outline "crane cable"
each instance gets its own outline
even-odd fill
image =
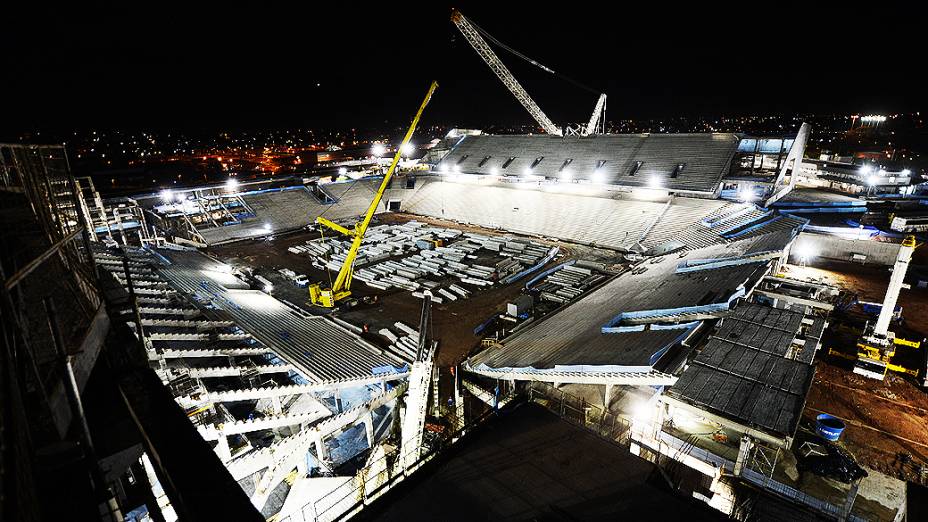
[[[474,29],[482,35],[486,39],[519,58],[539,68],[544,71],[554,75],[580,88],[595,94],[599,95],[601,92],[583,84],[546,66],[510,47],[497,39],[481,28],[469,18],[467,20]]]

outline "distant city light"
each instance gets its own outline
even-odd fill
[[[887,117],[883,115],[867,115],[860,118],[861,122],[868,123],[882,123],[886,121]]]
[[[407,142],[401,145],[401,151],[402,155],[409,157],[415,150],[415,148],[413,144]]]
[[[386,148],[383,144],[379,143],[374,143],[371,150],[373,155],[379,157],[385,154],[386,150]]]
[[[227,189],[234,190],[238,188],[239,184],[238,180],[234,179],[235,178],[231,178],[226,181],[225,185]]]

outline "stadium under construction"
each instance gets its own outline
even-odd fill
[[[402,143],[388,148],[384,160],[336,175],[230,182],[105,199],[89,179],[72,175],[62,146],[2,145],[0,175],[4,227],[13,237],[3,255],[4,389],[14,430],[4,430],[4,447],[21,475],[18,503],[25,510],[86,474],[79,447],[93,455],[87,490],[41,508],[41,514],[108,513],[115,521],[141,505],[153,520],[542,519],[599,519],[639,513],[667,516],[686,508],[699,520],[903,520],[906,515],[906,481],[855,463],[849,449],[827,438],[820,414],[809,401],[825,389],[816,374],[820,360],[839,357],[862,388],[902,375],[918,394],[927,369],[920,340],[898,323],[897,305],[919,230],[920,198],[897,198],[915,183],[880,171],[883,190],[865,195],[839,191],[803,157],[811,126],[782,135],[706,134],[602,134],[602,99],[587,128],[530,135],[496,135],[456,128],[409,159],[401,158]],[[894,268],[881,306],[847,343],[832,342],[853,306],[843,288],[806,272],[825,259]],[[895,230],[844,221],[892,214]],[[455,22],[480,53],[480,33],[458,14]],[[429,506],[440,501],[465,504],[458,516]],[[27,465],[27,448],[43,448],[42,458]],[[70,432],[81,444],[63,444]]]

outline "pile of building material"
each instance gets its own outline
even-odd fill
[[[546,276],[541,283],[534,287],[540,299],[561,304],[574,300],[594,286],[605,280],[606,276],[589,268],[572,265],[563,265],[562,267]]]
[[[419,335],[418,331],[397,320],[393,325],[399,333],[398,335],[388,328],[384,328],[378,331],[379,334],[387,338],[391,342],[387,349],[404,360],[409,361],[415,361],[417,352],[419,340]]]
[[[465,285],[478,288],[490,287],[500,280],[537,263],[548,255],[547,247],[526,239],[503,236],[491,236],[432,226],[416,221],[411,221],[400,225],[378,225],[369,229],[356,258],[354,277],[372,287],[381,290],[396,288],[412,291],[414,296],[422,298],[422,290],[430,290],[436,303],[468,298],[472,291],[460,286]],[[339,271],[351,243],[347,240],[329,236],[308,241],[303,245],[289,247],[290,252],[309,254],[318,268]],[[493,257],[492,266],[478,264],[480,250]],[[453,284],[448,284],[448,279],[457,279]]]

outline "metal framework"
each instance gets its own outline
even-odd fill
[[[601,120],[605,124],[604,112],[606,104],[606,94],[601,94],[598,100],[591,117],[581,135],[584,136],[589,136],[596,133],[597,127]]]
[[[514,76],[480,35],[476,28],[458,10],[453,10],[451,20],[476,51],[496,75],[529,113],[546,133],[562,137],[563,132],[547,117]]]
[[[309,286],[309,294],[313,304],[329,308],[335,307],[338,302],[350,296],[350,285],[353,278],[355,260],[367,229],[379,204],[389,184],[401,157],[402,151],[409,142],[427,105],[438,86],[437,82],[433,81],[393,158],[391,165],[385,175],[375,196],[371,202],[362,221],[356,223],[353,229],[348,229],[320,216],[316,218],[316,223],[332,229],[353,239],[345,259],[331,288],[323,288],[320,283],[314,283]]]

